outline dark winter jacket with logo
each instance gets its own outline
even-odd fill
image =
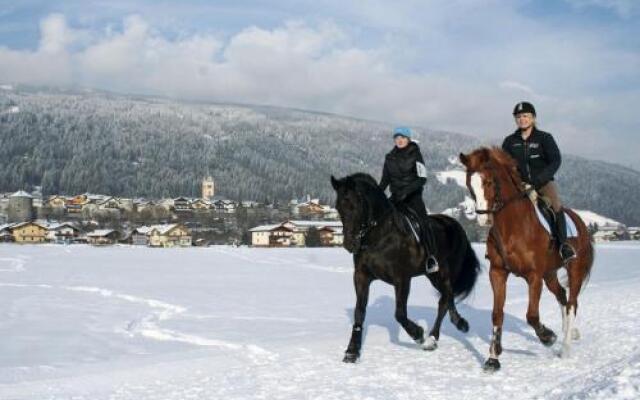
[[[502,149],[513,157],[517,163],[518,169],[523,180],[527,183],[531,184],[537,189],[543,186],[550,181],[554,180],[554,176],[561,164],[561,155],[557,145],[552,135],[548,133],[534,128],[530,136],[524,141],[519,130],[506,137],[502,145]]]
[[[392,196],[396,199],[401,201],[409,195],[422,189],[426,182],[426,169],[423,158],[418,145],[414,142],[410,142],[406,147],[402,149],[395,147],[386,155],[383,170],[382,178],[379,187],[384,191],[389,185]]]

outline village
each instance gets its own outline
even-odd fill
[[[0,194],[0,242],[11,243],[45,243],[66,244],[85,243],[98,246],[122,244],[156,247],[177,247],[223,245],[247,245],[257,247],[322,247],[343,246],[342,226],[336,209],[308,196],[303,199],[294,199],[283,205],[274,202],[269,204],[252,201],[237,201],[216,196],[214,179],[209,176],[201,181],[201,198],[182,197],[151,200],[139,198],[127,198],[87,193],[73,196],[53,195],[43,197],[38,188],[30,193],[23,190],[12,193]],[[627,227],[621,224],[606,224],[588,223],[595,242],[604,242],[628,240],[640,240],[640,227]]]
[[[30,193],[23,190],[12,193],[0,194],[0,242],[22,244],[52,243],[57,244],[69,244],[84,243],[97,246],[124,244],[154,247],[178,247],[220,245],[248,245],[258,247],[323,247],[341,246],[343,241],[342,225],[335,209],[307,196],[303,199],[294,199],[283,205],[276,203],[266,204],[253,201],[237,201],[215,196],[215,184],[212,177],[207,177],[202,180],[202,192],[199,198],[180,197],[155,200],[127,198],[87,193],[73,196],[53,195],[43,197],[38,188]]]

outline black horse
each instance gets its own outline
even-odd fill
[[[447,311],[453,324],[462,332],[467,332],[469,328],[468,322],[457,312],[455,299],[464,299],[473,289],[480,269],[480,265],[463,228],[455,219],[442,215],[429,216],[437,244],[437,257],[440,267],[438,272],[426,275],[425,262],[426,255],[422,244],[418,243],[403,213],[392,204],[370,175],[357,173],[338,180],[331,176],[331,183],[337,194],[336,208],[340,214],[344,230],[344,246],[354,257],[354,282],[357,299],[354,315],[354,322],[350,341],[343,362],[355,362],[360,356],[362,333],[371,281],[379,279],[394,286],[396,301],[395,318],[413,339],[426,350],[436,350],[442,321]],[[410,290],[411,278],[425,275],[440,293],[437,316],[429,337],[425,340],[423,329],[407,317],[407,302]]]

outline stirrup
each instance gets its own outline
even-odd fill
[[[439,265],[437,259],[433,256],[429,256],[427,260],[426,272],[429,274],[434,273],[439,271]]]
[[[575,251],[571,245],[567,243],[563,243],[559,248],[559,252],[560,256],[564,263],[570,262],[569,261],[577,258],[577,255]]]

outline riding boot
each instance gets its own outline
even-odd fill
[[[560,212],[555,213],[556,219],[556,232],[558,243],[559,253],[562,260],[565,264],[571,260],[577,257],[575,251],[571,245],[567,243],[566,224],[566,220],[564,212],[560,210]]]
[[[431,224],[428,219],[425,219],[422,224],[422,238],[423,244],[425,248],[427,256],[427,261],[426,270],[428,274],[433,273],[439,271],[439,265],[437,260],[435,256],[436,250],[435,236],[433,232]]]

